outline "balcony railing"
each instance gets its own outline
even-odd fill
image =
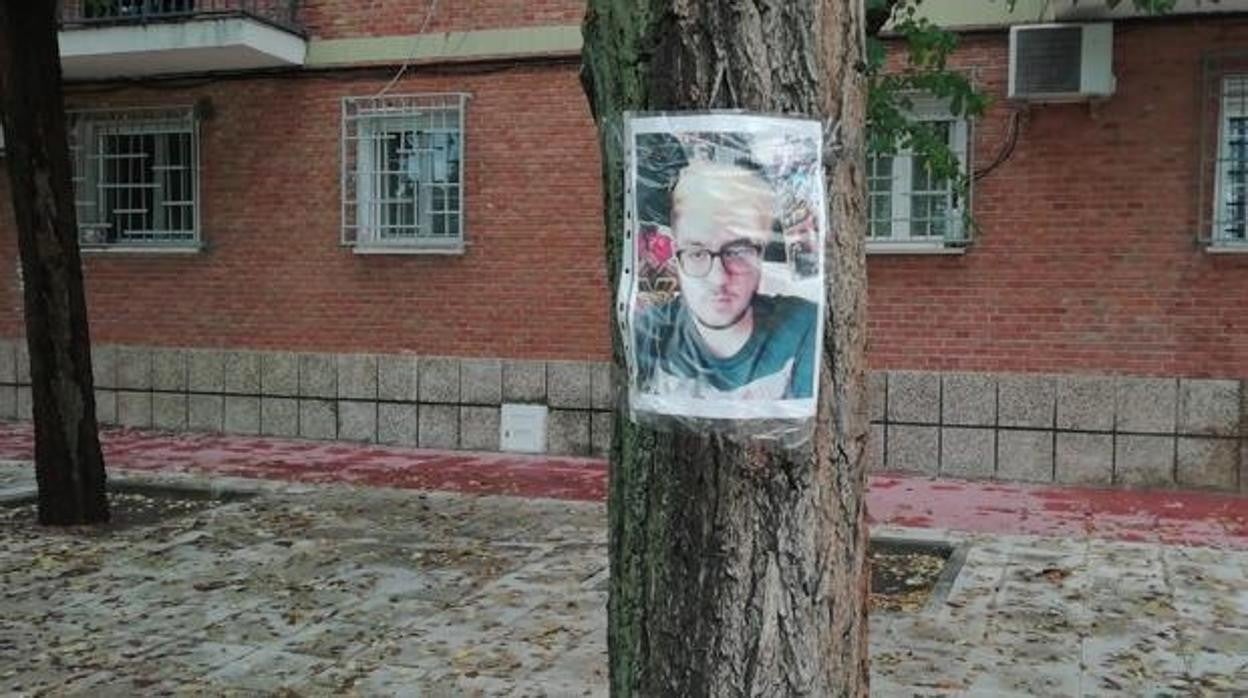
[[[298,0],[60,0],[59,5],[61,28],[66,29],[77,29],[101,26],[128,25],[223,17],[246,17],[256,19],[293,32],[302,33],[302,28],[297,21]]]

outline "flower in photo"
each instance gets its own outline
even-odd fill
[[[657,226],[651,226],[644,229],[642,237],[642,252],[645,263],[653,270],[662,270],[674,256],[674,242],[670,235]]]

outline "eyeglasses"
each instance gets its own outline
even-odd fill
[[[700,248],[678,250],[676,254],[681,268],[686,275],[696,278],[704,277],[710,273],[715,258],[719,258],[725,271],[731,274],[744,274],[755,270],[759,267],[763,246],[752,242],[733,242],[716,252]]]

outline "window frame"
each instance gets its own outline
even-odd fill
[[[1248,147],[1245,148],[1245,156],[1241,164],[1246,171],[1243,176],[1245,189],[1242,210],[1238,224],[1245,237],[1238,239],[1224,236],[1224,229],[1230,221],[1222,216],[1227,206],[1229,172],[1232,162],[1231,158],[1230,125],[1232,119],[1248,119],[1248,72],[1236,72],[1221,76],[1216,104],[1217,138],[1215,146],[1212,211],[1208,233],[1208,250],[1219,251],[1248,252]]]
[[[867,252],[877,254],[960,254],[969,242],[966,226],[965,213],[971,205],[972,192],[969,188],[964,197],[958,195],[950,181],[948,188],[950,202],[948,218],[949,230],[942,236],[918,236],[911,234],[915,156],[908,149],[900,148],[896,153],[884,156],[892,159],[888,199],[891,203],[890,234],[886,237],[872,237],[873,224],[879,221],[873,217],[871,182],[877,156],[868,156],[866,174],[868,182],[867,205]],[[947,100],[926,95],[912,95],[908,117],[923,123],[949,123],[950,147],[958,157],[963,173],[968,174],[971,155],[973,125],[970,119],[952,114]]]
[[[158,106],[115,109],[71,109],[66,111],[74,200],[80,248],[86,252],[195,252],[202,250],[202,208],[199,118],[193,106]],[[112,181],[103,173],[104,139],[110,136],[166,136],[171,134],[187,136],[187,161],[178,167],[186,172],[191,229],[158,228],[154,225],[144,230],[149,239],[130,237],[132,230],[119,231],[114,241],[96,239],[90,232],[109,228],[105,190],[120,187],[122,183]],[[161,196],[167,189],[154,182],[130,184],[139,189],[141,184],[152,184],[152,189],[160,193],[153,195],[152,205],[167,205],[175,201]],[[153,166],[163,172],[174,170],[167,162]]]
[[[351,247],[356,254],[462,254],[465,249],[465,201],[466,107],[468,95],[464,93],[421,93],[417,94],[343,98],[341,195],[342,201],[342,226],[340,244]],[[385,199],[385,177],[402,174],[379,168],[378,158],[386,158],[384,139],[394,135],[416,137],[422,133],[432,140],[442,135],[454,138],[454,157],[442,156],[446,168],[452,161],[458,163],[455,179],[434,177],[439,165],[434,156],[417,164],[417,169],[429,172],[414,181],[412,222],[410,228],[387,222],[388,206],[402,202]],[[454,221],[454,234],[434,234],[437,215],[447,227]],[[452,190],[456,193],[456,207],[448,207]],[[437,190],[442,192],[442,207],[437,207]],[[437,150],[431,141],[429,150]]]

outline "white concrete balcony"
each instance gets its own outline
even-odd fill
[[[65,80],[93,80],[303,66],[308,45],[296,16],[297,0],[61,0],[59,41],[63,76]]]

